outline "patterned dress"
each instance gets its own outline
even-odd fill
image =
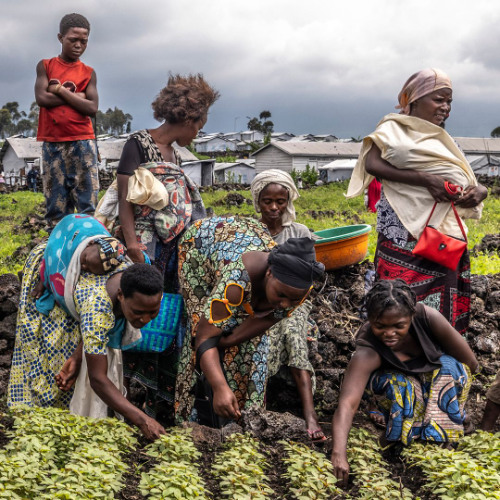
[[[310,300],[306,300],[304,303],[297,307],[289,317],[282,320],[267,331],[269,338],[268,371],[268,376],[271,377],[277,375],[279,379],[285,381],[288,385],[295,386],[293,376],[288,368],[291,367],[310,372],[313,393],[315,392],[316,384],[316,379],[314,369],[309,359],[309,343],[316,342],[318,335],[318,328],[313,319],[309,317],[313,305]]]
[[[8,405],[12,407],[24,404],[32,406],[68,408],[74,391],[63,392],[57,388],[55,377],[65,362],[74,352],[80,341],[83,341],[84,353],[106,355],[109,335],[115,328],[115,319],[112,302],[106,290],[106,283],[110,276],[125,269],[126,265],[121,265],[112,273],[100,276],[89,273],[81,273],[74,295],[76,309],[81,318],[79,322],[66,313],[60,306],[56,305],[47,316],[40,313],[35,306],[35,300],[30,294],[39,279],[40,265],[46,244],[41,244],[33,249],[25,264],[16,329],[16,338],[8,391]],[[125,322],[119,322],[123,327]]]
[[[468,249],[462,255],[456,270],[451,270],[427,259],[413,254],[412,252],[417,242],[405,228],[384,195],[382,188],[382,195],[378,206],[377,221],[378,240],[375,257],[376,280],[386,280],[403,279],[414,291],[418,301],[441,312],[455,329],[464,335],[468,329],[470,318],[470,299],[471,295],[470,280],[470,259]]]
[[[439,345],[433,334],[424,305],[418,304],[408,334],[421,346],[423,354],[402,362],[388,346],[384,345],[372,332],[369,323],[363,325],[357,335],[356,344],[375,350],[381,358],[381,368],[373,372],[366,389],[366,396],[383,414],[387,424],[386,435],[387,441],[400,441],[407,446],[414,439],[438,442],[458,442],[463,436],[463,424],[466,416],[464,408],[472,380],[469,367],[443,352],[447,348]]]
[[[147,130],[142,130],[130,136],[130,140],[137,141],[143,163],[157,162],[161,164],[148,169],[164,184],[170,195],[170,213],[161,213],[146,206],[134,205],[135,230],[138,242],[151,259],[153,265],[158,268],[164,277],[164,291],[170,293],[179,293],[177,258],[177,246],[181,234],[190,221],[205,217],[206,213],[201,197],[197,189],[184,175],[179,166],[181,161],[178,151],[174,150],[177,164],[166,163],[158,147]],[[179,341],[183,336],[186,326],[184,320],[180,325],[180,331],[177,339],[163,353],[136,353],[124,351],[123,355],[125,376],[138,382],[145,388],[145,414],[169,424],[171,420],[178,360],[181,346]],[[189,221],[184,215],[186,205],[190,205]]]
[[[313,366],[309,360],[309,343],[317,341],[318,333],[318,328],[313,319],[309,317],[313,306],[311,300],[307,300],[297,307],[289,317],[278,323],[268,330],[269,343],[268,366],[268,377],[276,375],[290,385],[295,386],[294,380],[288,367],[292,367],[310,372],[313,394],[317,385]],[[290,225],[284,227],[282,231],[273,237],[278,245],[284,244],[289,238],[314,237],[307,227],[299,223],[294,222]]]
[[[242,254],[251,251],[268,251],[276,245],[264,225],[252,219],[214,217],[195,222],[182,238],[179,247],[179,275],[181,287],[189,317],[191,337],[187,336],[183,346],[176,385],[176,421],[197,420],[196,411],[193,407],[194,401],[194,388],[196,383],[194,339],[199,321],[202,316],[211,321],[211,306],[214,301],[223,301],[226,305],[229,315],[225,320],[213,322],[226,335],[254,313],[250,305],[252,297],[251,281],[242,260]],[[223,357],[223,369],[229,386],[235,395],[241,409],[256,405],[263,405],[267,372],[268,336],[264,334],[238,345],[224,350]],[[226,289],[229,284],[236,284],[243,288],[243,300],[241,304],[235,305],[228,303],[225,295]],[[275,317],[281,319],[287,316],[288,310],[274,310]]]

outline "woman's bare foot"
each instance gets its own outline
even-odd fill
[[[464,435],[469,435],[473,433],[475,429],[475,427],[471,420],[469,416],[466,416],[463,423],[464,429]]]
[[[309,433],[310,438],[313,443],[323,442],[327,439],[319,423],[318,418],[314,411],[306,420],[306,424],[308,435]]]

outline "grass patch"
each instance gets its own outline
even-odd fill
[[[2,214],[0,218],[0,274],[9,273],[16,273],[23,268],[24,258],[22,261],[12,260],[11,257],[16,250],[22,246],[26,246],[31,240],[33,236],[29,233],[23,233],[15,230],[15,226],[20,225],[28,216],[40,211],[39,206],[44,203],[44,196],[40,193],[34,193],[30,191],[20,191],[15,193],[3,194],[0,195],[0,213]]]
[[[377,234],[375,230],[376,214],[366,212],[362,196],[347,200],[344,195],[347,190],[348,180],[340,183],[333,183],[301,191],[301,197],[295,202],[297,221],[316,231],[329,228],[354,224],[370,224],[373,228],[369,236],[368,259],[373,260],[376,246]],[[0,274],[8,272],[16,272],[22,268],[22,262],[14,262],[6,259],[20,246],[26,245],[32,239],[30,234],[14,234],[13,227],[22,223],[31,214],[35,213],[38,205],[44,202],[43,194],[23,191],[18,193],[0,195],[1,222],[0,227]],[[497,234],[500,226],[500,198],[487,197],[481,221],[468,220],[469,236],[469,249],[480,243],[486,234]],[[206,207],[212,207],[216,215],[234,214],[251,216],[255,214],[252,204],[243,204],[239,207],[229,206],[219,204],[227,197],[228,191],[203,192],[202,196]],[[496,255],[489,255],[480,252],[477,256],[471,255],[472,274],[493,274],[500,273],[500,257]],[[252,197],[249,189],[238,192],[250,201]],[[320,215],[319,212],[328,212]]]
[[[352,199],[346,199],[344,194],[347,190],[348,180],[340,183],[333,183],[301,191],[301,196],[295,203],[297,221],[305,225],[314,231],[354,224],[370,224],[373,228],[370,233],[367,258],[373,261],[375,252],[377,239],[376,226],[376,214],[368,212],[364,206],[363,197],[359,196]],[[500,199],[489,197],[485,200],[485,205],[481,220],[467,220],[469,244],[467,248],[472,249],[476,244],[480,244],[482,239],[488,234],[497,234],[500,226]],[[240,207],[219,206],[218,203],[226,197],[229,192],[223,191],[215,191],[202,194],[206,207],[213,207],[215,215],[223,215],[229,213],[244,215],[251,215],[255,213],[252,205],[244,204]],[[500,258],[496,255],[488,255],[480,252],[477,256],[471,255],[471,269],[473,274],[493,274],[500,273]],[[244,197],[251,200],[251,194],[249,190],[239,191]],[[314,217],[312,212],[334,212],[327,215]]]

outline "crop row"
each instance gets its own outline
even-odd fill
[[[113,498],[123,487],[123,475],[127,467],[124,462],[126,454],[138,446],[132,428],[115,419],[91,419],[74,416],[61,409],[25,409],[14,411],[14,427],[6,433],[11,439],[0,452],[0,498],[19,499],[62,499]],[[214,455],[209,468],[201,472],[202,455],[193,442],[190,429],[174,428],[142,451],[149,458],[145,465],[137,464],[137,470],[142,469],[139,487],[141,494],[148,499],[197,499],[228,498],[237,500],[277,498],[270,486],[269,473],[274,466],[273,477],[280,477],[287,499],[318,500],[350,497],[337,487],[330,460],[325,455],[302,444],[282,441],[278,445],[277,454],[273,455],[261,449],[262,444],[249,435],[232,434]],[[500,499],[500,435],[479,432],[463,439],[456,451],[416,442],[402,452],[402,457],[407,466],[412,467],[425,479],[425,488],[443,500],[468,499],[477,500]],[[377,439],[365,429],[352,429],[349,438],[348,455],[354,486],[351,494],[360,499],[412,499],[412,492],[391,477],[390,466],[382,457]],[[215,493],[209,491],[208,482]]]
[[[409,489],[404,487],[401,483],[391,479],[391,474],[389,470],[389,464],[382,458],[380,447],[375,436],[366,430],[358,428],[352,428],[349,435],[348,446],[348,460],[350,464],[354,484],[358,489],[357,493],[355,498],[379,500],[380,499],[388,500],[393,499],[413,499],[412,493]]]
[[[170,429],[169,434],[161,438],[146,449],[146,454],[158,462],[148,473],[143,473],[140,488],[143,495],[152,500],[168,498],[191,499],[204,499],[211,498],[211,494],[207,490],[197,466],[201,454],[196,450],[190,435],[190,429]],[[248,434],[232,434],[225,442],[221,451],[215,455],[211,468],[210,473],[217,481],[220,497],[236,500],[262,500],[275,497],[266,473],[270,466],[267,456],[259,450],[259,442]],[[331,499],[342,492],[336,487],[330,461],[324,455],[298,443],[281,442],[286,456],[283,460],[286,470],[283,476],[288,482],[289,498],[321,500]]]
[[[477,432],[463,439],[456,450],[445,449],[435,446],[416,443],[402,453],[408,464],[416,466],[422,471],[426,481],[425,488],[430,490],[442,500],[468,499],[473,500],[500,499],[500,432],[494,435],[484,432]]]
[[[6,432],[11,441],[0,451],[0,498],[19,499],[66,499],[113,498],[123,487],[123,475],[127,468],[123,460],[126,453],[138,446],[133,430],[127,425],[115,419],[91,419],[72,415],[61,409],[22,408],[15,411],[13,430]],[[169,432],[143,450],[148,460],[141,474],[139,489],[142,495],[149,499],[209,499],[214,497],[208,489],[198,466],[202,456],[193,443],[190,429],[172,428]],[[215,454],[208,474],[216,481],[219,497],[237,500],[275,498],[275,494],[269,485],[267,474],[270,468],[269,456],[259,450],[259,442],[248,434],[234,434],[226,440],[219,452]],[[288,498],[320,500],[333,498],[342,493],[335,485],[331,462],[324,455],[300,444],[283,442],[283,479],[288,485]]]
[[[146,455],[155,460],[156,464],[147,472],[142,473],[139,487],[142,495],[152,500],[173,499],[209,498],[209,493],[196,465],[201,457],[201,453],[196,448],[190,436],[190,429],[172,428],[168,434],[162,436],[146,448]]]
[[[0,450],[0,498],[19,499],[63,499],[112,498],[123,488],[122,477],[126,467],[122,460],[123,454],[135,446],[137,442],[130,427],[118,420],[104,419],[91,419],[71,415],[66,411],[53,408],[47,409],[32,409],[26,408],[15,411],[14,430],[7,433],[11,440],[4,449]]]

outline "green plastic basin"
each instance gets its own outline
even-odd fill
[[[322,262],[327,270],[331,270],[336,269],[357,263],[364,259],[367,253],[369,234],[371,230],[371,226],[367,224],[360,224],[328,229],[315,232],[314,234],[320,238],[315,243],[316,257],[319,262]]]

